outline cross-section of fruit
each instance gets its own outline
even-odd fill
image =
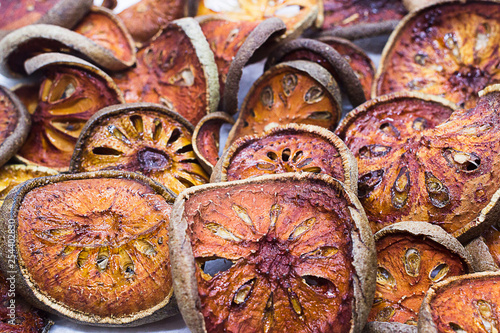
[[[127,103],[140,102],[148,102],[162,104],[186,118],[194,125],[206,114],[216,111],[219,101],[219,87],[217,69],[213,54],[204,36],[198,23],[192,18],[183,18],[172,22],[149,43],[140,50],[137,55],[137,65],[132,69],[112,76],[123,93]]]
[[[382,322],[397,322],[412,325],[417,325],[418,315],[421,304],[425,294],[431,285],[447,278],[473,272],[472,261],[464,247],[453,237],[437,226],[428,223],[402,222],[384,228],[375,234],[378,266],[377,271],[377,284],[374,303],[368,320]]]
[[[276,126],[292,123],[299,123],[315,125],[333,130],[339,121],[342,110],[340,92],[336,82],[328,71],[318,64],[302,60],[284,62],[270,68],[253,84],[242,105],[237,121],[229,134],[226,146],[227,147],[238,138],[243,136],[259,134]]]
[[[362,209],[354,194],[328,175],[289,174],[269,175],[249,180],[204,185],[184,191],[174,205],[170,230],[174,286],[181,312],[189,328],[194,332],[360,332],[365,322],[375,283],[375,257],[372,236]],[[226,261],[226,267],[214,269],[214,262]]]
[[[453,106],[442,98],[402,93],[382,96],[363,105],[348,115],[337,131],[358,160],[359,174],[359,196],[365,208],[374,232],[389,224],[401,221],[426,221],[440,226],[463,242],[479,235],[482,229],[495,221],[500,211],[497,206],[498,188],[496,177],[500,155],[498,124],[500,119],[497,113],[500,106],[500,85],[495,85],[484,90],[478,104],[475,109],[453,111]]]
[[[192,145],[192,135],[193,127],[187,120],[162,106],[148,103],[137,103],[113,106],[103,109],[93,116],[85,126],[76,144],[70,167],[71,172],[106,170],[112,169],[138,172],[152,178],[177,193],[189,187],[206,183],[209,177],[196,159]]]
[[[443,1],[442,3],[422,9],[409,15],[393,34],[385,47],[375,81],[373,96],[399,91],[415,91],[442,96],[462,107],[471,108],[475,106],[478,98],[478,92],[489,85],[500,82],[500,73],[499,66],[500,52],[497,46],[500,35],[500,3],[493,1]]]
[[[485,272],[460,276],[450,278],[431,287],[427,293],[421,308],[418,324],[419,332],[442,333],[474,332],[487,333],[499,332],[500,328],[500,313],[498,304],[500,297],[500,272]]]
[[[123,103],[123,98],[121,93],[109,76],[94,66],[77,58],[66,55],[49,53],[40,55],[28,61],[27,66],[29,74],[38,71],[42,74],[41,84],[35,86],[21,87],[15,92],[26,106],[31,114],[33,125],[26,142],[18,153],[18,158],[27,163],[45,166],[59,170],[67,170],[78,137],[84,125],[90,117],[100,109],[109,105]]]
[[[39,308],[85,324],[105,326],[133,326],[161,319],[175,312],[168,245],[168,228],[174,193],[143,175],[127,172],[107,171],[103,172],[59,175],[27,181],[8,194],[1,215],[7,218],[2,221],[0,234],[4,241],[13,236],[17,245],[14,250],[15,267],[10,269],[15,274],[17,291]],[[8,262],[6,257],[2,255],[2,267],[6,269]]]
[[[357,165],[356,160],[343,141],[327,129],[311,125],[304,125],[291,124],[276,127],[260,135],[243,137],[234,142],[225,152],[212,175],[212,181],[228,181],[244,179],[266,174],[293,172],[307,172],[327,174],[342,182],[355,193],[357,193]]]

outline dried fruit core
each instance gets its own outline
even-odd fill
[[[165,153],[160,151],[152,149],[144,149],[138,153],[138,158],[140,165],[141,170],[147,173],[152,171],[161,170],[167,169],[170,163],[169,158]]]

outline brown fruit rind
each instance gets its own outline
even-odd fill
[[[18,237],[18,214],[25,198],[31,191],[35,191],[41,188],[68,181],[79,181],[105,179],[130,180],[150,189],[157,195],[161,196],[169,206],[174,201],[175,195],[168,189],[153,181],[149,178],[136,173],[113,171],[101,171],[75,174],[63,174],[54,176],[37,178],[26,182],[14,188],[6,198],[0,212],[0,249],[3,254],[13,254],[14,259],[8,260],[6,255],[0,256],[0,268],[4,271],[14,271],[17,289],[24,298],[38,308],[51,313],[61,316],[78,323],[96,326],[136,326],[160,320],[177,313],[176,301],[172,289],[162,301],[151,307],[125,316],[102,316],[77,310],[53,298],[45,292],[40,290],[27,268],[24,261],[19,252],[20,248]],[[15,261],[12,267],[12,260]]]
[[[325,30],[318,34],[319,37],[338,37],[350,40],[355,40],[373,37],[383,35],[387,35],[391,34],[393,30],[397,27],[400,21],[398,20],[391,20],[378,23],[366,23],[353,26],[338,28],[334,28],[329,30]]]
[[[180,194],[175,203],[169,228],[170,238],[170,248],[172,260],[172,270],[174,278],[174,287],[180,310],[187,325],[192,332],[206,332],[206,324],[201,311],[201,301],[198,292],[197,271],[190,237],[192,222],[187,220],[186,213],[186,201],[191,200],[195,205],[198,196],[203,197],[204,194],[224,189],[231,191],[247,186],[264,187],[269,184],[280,184],[279,186],[284,188],[289,184],[295,184],[296,188],[305,189],[310,187],[315,188],[320,192],[327,189],[332,190],[347,200],[354,224],[351,230],[352,244],[353,290],[352,313],[349,332],[360,332],[365,323],[372,300],[375,284],[375,256],[373,239],[362,208],[355,195],[345,188],[341,183],[326,175],[322,175],[289,173],[290,174],[268,175],[249,180],[204,185],[189,189]]]
[[[494,259],[485,240],[481,235],[471,241],[464,246],[470,254],[474,263],[477,268],[476,271],[480,272],[485,271],[499,271],[500,269]]]
[[[393,322],[381,322],[376,321],[372,322],[368,322],[363,329],[363,333],[417,333],[417,327],[413,325],[410,325]]]
[[[290,144],[293,149],[290,154],[291,162],[287,163],[283,161],[287,166],[277,170],[262,170],[261,174],[288,172],[293,170],[285,171],[291,168],[295,171],[301,171],[300,162],[311,158],[313,163],[308,163],[307,167],[321,165],[325,168],[330,168],[329,172],[323,172],[344,183],[353,193],[357,193],[358,171],[356,160],[343,141],[330,131],[321,127],[310,125],[289,124],[276,127],[259,135],[249,136],[238,139],[226,150],[216,166],[211,178],[211,182],[228,181],[228,173],[236,157],[240,160],[232,174],[238,177],[237,170],[244,171],[258,166],[254,165],[264,158],[264,153],[258,153],[263,148],[270,151],[277,149],[286,149]],[[299,159],[293,162],[293,157],[299,151],[303,151]],[[297,138],[295,148],[290,141],[293,136]],[[243,152],[243,156],[237,156]],[[253,172],[250,176],[256,176]],[[240,170],[238,165],[242,165]],[[229,180],[237,180],[232,178]]]

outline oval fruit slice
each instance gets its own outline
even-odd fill
[[[359,332],[365,323],[368,309],[371,303],[374,284],[375,256],[372,236],[362,209],[354,194],[328,175],[296,174],[268,175],[249,180],[204,185],[184,191],[175,202],[170,229],[174,286],[180,309],[186,323],[192,332],[312,332]],[[226,263],[224,268],[213,269],[216,261]]]
[[[219,159],[220,139],[220,130],[224,124],[234,124],[233,118],[229,115],[223,112],[214,112],[202,118],[194,130],[192,139],[193,151],[203,167],[210,175],[213,168]]]
[[[32,86],[28,88],[23,88],[17,91],[19,98],[28,106],[33,122],[33,127],[26,142],[18,153],[17,157],[25,163],[45,166],[59,170],[67,170],[78,137],[84,125],[90,117],[100,109],[109,105],[123,103],[123,98],[121,93],[109,76],[94,66],[80,59],[67,55],[49,53],[40,55],[29,60],[26,64],[28,73],[38,71],[43,75],[38,89]]]
[[[426,291],[435,283],[450,277],[466,274],[473,271],[470,255],[456,239],[437,226],[422,222],[402,222],[386,227],[374,235],[377,252],[377,284],[374,303],[368,319],[370,321],[387,322],[397,322],[412,325],[417,325],[419,310]]]
[[[338,122],[342,111],[340,92],[334,79],[322,66],[308,61],[298,60],[294,61],[281,63],[269,69],[253,84],[243,103],[237,120],[228,137],[226,148],[238,138],[243,136],[259,134],[276,126],[292,123],[301,123],[315,125],[333,130]]]
[[[500,328],[498,319],[500,316],[498,301],[500,298],[500,273],[496,272],[486,272],[460,276],[450,278],[431,287],[427,293],[421,308],[419,320],[418,324],[419,332],[439,333],[476,332],[498,332]]]
[[[404,90],[440,95],[464,108],[473,108],[478,100],[478,92],[489,85],[500,82],[500,73],[498,69],[498,60],[500,52],[497,46],[500,35],[500,3],[493,1],[481,1],[451,2],[448,1],[419,10],[409,15],[392,35],[383,52],[374,87],[373,96]]]
[[[216,110],[219,102],[219,87],[217,69],[213,54],[197,22],[191,18],[183,18],[172,22],[148,44],[137,53],[137,64],[134,68],[122,73],[112,76],[123,93],[127,103],[140,102],[148,102],[162,104],[184,117],[194,125],[205,115]]]
[[[150,179],[135,173],[108,171],[97,173],[86,173],[39,178],[24,183],[9,193],[3,206],[2,215],[15,222],[14,227],[16,266],[13,270],[16,278],[17,290],[36,306],[47,311],[84,324],[107,326],[133,326],[161,319],[175,312],[168,249],[168,227],[174,194]],[[1,235],[6,240],[10,224],[3,220]],[[7,260],[2,256],[4,268]]]
[[[90,118],[79,137],[71,162],[70,171],[75,172],[106,170],[112,169],[139,172],[161,183],[176,193],[180,192],[186,188],[208,182],[208,176],[196,160],[191,143],[193,127],[184,118],[160,105],[145,103],[115,105],[103,109]]]
[[[342,182],[355,193],[357,192],[357,165],[356,160],[343,141],[331,132],[323,128],[311,125],[304,125],[291,124],[276,127],[260,135],[243,137],[234,142],[225,152],[212,176],[212,182],[240,180],[266,174],[293,172],[310,172],[327,174]]]

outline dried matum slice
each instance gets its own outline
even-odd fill
[[[478,92],[489,85],[500,82],[500,72],[498,68],[500,28],[500,3],[495,1],[445,1],[441,3],[421,9],[408,15],[393,33],[384,49],[373,87],[372,97],[398,91],[415,91],[442,96],[462,107],[471,108],[475,106],[478,99]]]
[[[38,308],[83,324],[102,326],[134,326],[162,319],[177,312],[174,299],[168,245],[169,237],[167,229],[170,222],[170,214],[175,196],[171,191],[147,177],[138,174],[121,171],[107,171],[91,173],[66,174],[30,180],[13,189],[5,200],[0,213],[0,249],[7,253],[7,237],[14,236],[17,245],[14,249],[14,268],[10,267],[6,256],[0,256],[0,264],[3,270],[14,271],[17,292]]]
[[[453,111],[452,103],[434,96],[405,93],[398,93],[382,96],[366,103],[349,114],[337,130],[339,137],[344,140],[358,160],[359,176],[358,193],[366,211],[374,232],[389,224],[401,221],[426,221],[440,226],[464,243],[479,235],[489,225],[496,222],[500,214],[500,207],[497,203],[500,193],[497,179],[500,169],[500,116],[500,85],[493,85],[481,92],[477,107],[472,109]]]
[[[433,286],[428,290],[420,310],[418,325],[418,332],[427,333],[451,333],[474,332],[494,333],[500,331],[500,308],[498,303],[500,298],[500,272],[483,272],[450,278]]]
[[[485,230],[483,232],[479,237],[473,240],[466,245],[466,249],[468,250],[477,266],[480,271],[500,271],[500,229],[497,222]]]
[[[342,182],[355,193],[357,193],[358,171],[356,160],[343,141],[330,131],[321,127],[310,125],[290,124],[276,127],[260,135],[242,137],[234,142],[225,152],[215,168],[211,178],[212,182],[239,180],[266,174],[293,172],[310,172],[327,174]]]
[[[202,118],[194,130],[192,140],[193,150],[197,158],[205,170],[211,175],[213,167],[214,167],[219,159],[220,141],[220,130],[224,124],[234,125],[234,121],[232,117],[226,113],[222,112],[214,112]]]
[[[70,172],[79,172],[103,170],[121,170],[139,172],[155,180],[175,192],[176,194],[189,187],[206,183],[210,179],[196,159],[192,144],[192,138],[193,126],[186,120],[163,106],[149,103],[135,103],[111,106],[103,109],[97,113],[86,123],[76,144],[70,167]]]
[[[248,180],[203,185],[189,189],[180,194],[174,205],[169,233],[175,292],[182,315],[191,332],[334,332],[360,332],[366,321],[375,285],[375,255],[372,235],[363,211],[355,195],[341,183],[326,175],[289,173],[277,175],[267,175]],[[224,261],[224,267],[216,265]]]
[[[34,164],[53,168],[60,171],[68,169],[70,160],[78,137],[84,125],[92,115],[105,106],[123,103],[123,98],[121,93],[109,76],[94,66],[76,57],[61,54],[47,53],[33,58],[26,62],[27,73],[40,72],[41,80],[38,85],[17,88],[16,93],[26,106],[31,115],[33,125],[26,142],[17,154],[17,158],[28,164]]]
[[[370,322],[384,322],[399,323],[416,326],[420,307],[425,294],[431,285],[450,277],[474,272],[473,262],[469,254],[459,241],[447,233],[440,227],[424,222],[401,222],[389,226],[376,233],[374,237],[377,253],[377,284],[374,302],[368,320]]]
[[[270,68],[260,78],[255,81],[243,102],[238,118],[229,135],[226,144],[227,149],[237,138],[249,135],[259,134],[276,126],[292,123],[299,123],[315,125],[333,130],[339,121],[342,109],[340,91],[334,78],[321,66],[312,62],[301,60],[284,62]]]
[[[123,93],[127,103],[146,102],[162,104],[186,118],[191,124],[196,125],[201,118],[211,112],[216,111],[219,101],[219,83],[217,69],[213,53],[198,23],[192,18],[183,18],[172,22],[160,32],[146,45],[137,53],[137,63],[135,67],[123,72],[113,74],[113,78]]]

